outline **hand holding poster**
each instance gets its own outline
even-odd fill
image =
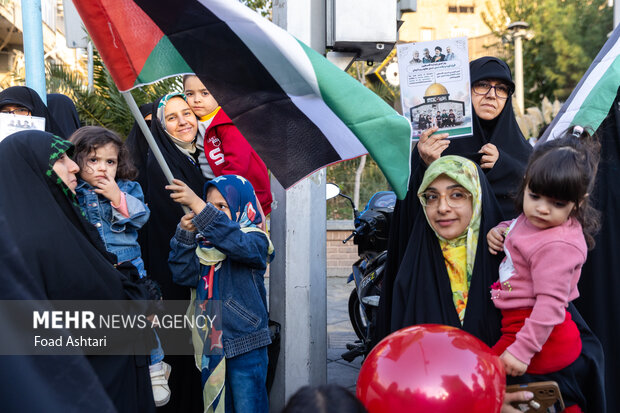
[[[39,117],[19,115],[4,113],[0,113],[0,142],[6,137],[18,131],[34,129],[39,130],[45,130],[45,118]]]
[[[440,132],[449,133],[450,138],[472,135],[472,127],[470,84],[467,39],[463,37],[425,42],[398,44],[397,50],[400,78],[401,98],[404,116],[408,118],[412,125],[412,138],[417,139],[424,130],[434,126],[439,127]]]

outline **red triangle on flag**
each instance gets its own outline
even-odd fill
[[[86,26],[117,86],[121,91],[131,89],[149,56],[164,34],[154,22],[146,15],[142,9],[131,0],[75,0],[74,3]]]

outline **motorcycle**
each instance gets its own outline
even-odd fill
[[[391,217],[396,201],[396,194],[391,191],[381,191],[374,194],[367,203],[365,209],[360,213],[350,197],[341,193],[337,185],[329,183],[326,188],[327,200],[340,195],[350,202],[353,210],[355,228],[350,236],[342,242],[347,243],[352,237],[354,243],[358,248],[359,259],[352,266],[352,272],[349,277],[347,283],[354,281],[355,286],[350,295],[348,303],[348,311],[351,322],[358,339],[355,343],[347,344],[348,351],[341,355],[343,359],[350,362],[360,356],[365,357],[370,350],[370,346],[375,330],[377,313],[381,292],[381,286],[387,254],[388,235]]]

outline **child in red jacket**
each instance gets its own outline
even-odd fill
[[[189,105],[199,120],[198,128],[199,134],[197,145],[203,152],[198,158],[203,175],[209,179],[222,175],[239,175],[249,180],[254,188],[258,199],[265,215],[270,214],[272,199],[269,177],[265,164],[221,108],[202,82],[196,75],[185,75],[183,79],[184,91]]]

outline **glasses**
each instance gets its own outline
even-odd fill
[[[0,113],[10,114],[21,115],[30,115],[30,110],[26,108],[15,108],[17,109],[9,110],[0,110]]]
[[[454,189],[445,194],[440,194],[434,191],[428,191],[418,194],[419,200],[424,207],[436,207],[440,204],[440,199],[444,197],[449,207],[457,209],[467,205],[472,195],[467,191],[460,189]]]
[[[497,98],[502,99],[507,99],[511,95],[512,91],[510,87],[506,85],[502,84],[498,84],[494,86],[487,82],[478,82],[473,85],[472,89],[475,94],[480,95],[487,95],[491,89],[495,89],[495,94]]]

